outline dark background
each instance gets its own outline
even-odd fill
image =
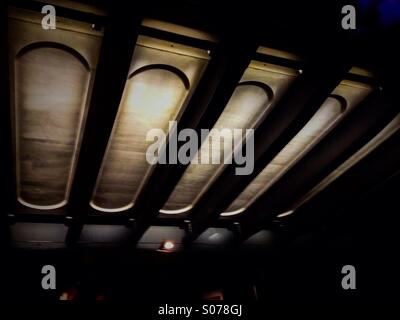
[[[254,302],[256,298],[254,291],[255,286],[260,307],[278,304],[306,303],[311,304],[396,303],[399,295],[398,228],[400,177],[397,173],[400,165],[390,162],[392,148],[354,170],[321,197],[315,206],[308,207],[301,217],[295,218],[289,223],[280,221],[268,226],[272,239],[261,248],[227,246],[218,250],[198,250],[190,247],[181,252],[167,253],[137,249],[132,246],[70,248],[62,249],[32,249],[17,248],[5,242],[1,249],[0,297],[3,302],[56,302],[62,292],[72,287],[78,289],[77,301],[92,302],[98,294],[115,303],[200,301],[206,292],[221,289],[228,302]],[[342,2],[273,1],[255,2],[250,1],[242,2],[190,1],[154,2],[124,4],[115,2],[97,1],[114,11],[125,10],[150,12],[155,16],[199,28],[225,34],[232,38],[255,37],[267,45],[302,54],[312,60],[327,50],[333,50],[330,56],[334,64],[343,59],[372,70],[376,73],[388,96],[398,106],[399,75],[398,22],[390,19],[379,20],[377,11],[378,1],[356,3],[357,11],[357,31],[345,31],[340,28]],[[57,290],[44,291],[41,287],[41,267],[45,264],[55,265],[57,272]],[[341,289],[341,268],[346,264],[354,265],[357,271],[357,290],[346,290]],[[388,161],[391,170],[383,174],[366,189],[362,188],[365,182],[361,177],[377,175],[378,168],[385,167]],[[339,194],[341,201],[336,202],[335,194]],[[125,33],[122,29],[119,35],[123,39]]]

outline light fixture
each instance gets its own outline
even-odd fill
[[[286,217],[290,215],[294,212],[293,210],[289,210],[289,211],[284,212],[278,215],[277,218],[281,218]]]
[[[64,292],[60,295],[59,300],[64,300],[62,301],[66,300],[69,300],[68,292]]]
[[[175,245],[174,241],[170,240],[166,240],[162,242],[158,251],[166,252],[170,252],[174,250],[175,246]]]

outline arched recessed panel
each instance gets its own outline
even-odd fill
[[[203,71],[208,59],[206,54],[195,49],[145,37],[139,37],[129,74],[121,101],[118,113],[92,198],[91,205],[94,209],[104,212],[121,212],[132,207],[136,198],[151,172],[154,166],[149,163],[146,158],[147,148],[156,141],[146,141],[146,136],[151,129],[161,129],[166,135],[169,131],[169,121],[177,120],[182,112]]]
[[[9,6],[8,11],[8,36],[10,91],[10,106],[13,119],[14,166],[16,179],[17,213],[34,214],[46,209],[46,213],[63,214],[63,209],[57,210],[67,203],[74,174],[96,69],[102,40],[102,31],[94,30],[90,23],[65,18],[57,19],[57,28],[53,30],[42,29],[43,14],[39,11],[33,11]]]
[[[172,73],[176,76],[179,77],[182,82],[187,90],[191,89],[190,88],[190,82],[184,72],[183,72],[179,69],[173,66],[164,64],[152,64],[140,68],[136,70],[128,76],[128,80],[135,76],[141,73],[154,69],[156,69],[168,71]]]
[[[336,98],[329,97],[308,123],[305,126],[278,154],[260,173],[245,189],[239,196],[222,215],[226,216],[239,213],[263,193],[292,165],[296,162],[299,158],[335,121],[342,113],[343,109],[342,103]]]
[[[90,74],[87,61],[72,49],[60,44],[40,43],[20,50],[15,62],[15,86],[16,152],[16,156],[18,198],[21,203],[27,206],[40,209],[48,209],[60,207],[67,202],[71,174],[73,170],[78,146],[80,131],[83,121]]]
[[[88,70],[90,69],[89,63],[88,62],[79,52],[72,48],[66,45],[60,43],[48,41],[41,41],[39,42],[35,42],[31,43],[24,47],[17,53],[16,58],[18,59],[33,50],[46,48],[48,49],[52,48],[54,49],[58,49],[70,54],[80,61],[83,66]]]
[[[221,130],[227,128],[247,128],[248,124],[254,123],[260,115],[267,107],[270,101],[268,93],[264,88],[251,84],[244,84],[237,87],[232,96],[223,113],[216,123],[214,129]],[[171,195],[162,212],[168,214],[170,209],[174,214],[177,210],[181,210],[191,205],[200,194],[211,178],[223,164],[213,164],[192,164],[188,167],[183,176]],[[202,146],[196,157],[200,158],[204,157],[208,159],[221,156],[219,144],[212,144],[210,134],[205,142]],[[224,152],[228,152],[228,147],[223,143]],[[211,148],[208,147],[210,142]]]
[[[359,104],[372,90],[371,86],[347,80],[343,80],[335,89],[320,108],[305,126],[298,133],[278,154],[256,177],[242,192],[227,209],[221,216],[232,216],[240,214],[260,196],[264,193],[291,167],[312,148],[312,146],[322,138],[328,131],[332,129],[337,122],[341,117]]]
[[[166,214],[177,214],[186,212],[190,210],[222,171],[225,165],[223,160],[232,155],[232,151],[240,144],[241,140],[233,141],[233,129],[254,129],[267,113],[275,95],[280,95],[288,86],[295,77],[293,70],[256,62],[252,62],[243,75],[241,83],[239,83],[223,112],[213,128],[217,130],[221,133],[221,138],[216,138],[220,143],[213,143],[214,136],[210,133],[203,144],[195,157],[201,163],[191,163],[186,170],[184,174],[166,203],[160,212]],[[209,163],[202,163],[200,159],[209,159]],[[227,139],[232,143],[226,144]],[[244,131],[242,137],[246,137]]]
[[[111,209],[129,207],[133,202],[133,196],[140,185],[144,175],[149,166],[145,156],[146,149],[153,142],[146,142],[146,133],[153,128],[161,128],[164,132],[168,131],[168,121],[175,118],[187,93],[185,84],[177,74],[165,69],[150,69],[129,79],[126,85],[125,92],[121,102],[120,110],[101,173],[93,199],[93,204],[104,209]]]

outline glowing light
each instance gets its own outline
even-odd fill
[[[99,175],[90,205],[99,212],[110,213],[121,212],[130,209],[154,168],[146,161],[146,151],[153,142],[145,140],[147,133],[154,128],[159,128],[167,133],[169,121],[178,120],[186,105],[186,101],[198,82],[209,58],[203,51],[199,52],[198,49],[175,44],[172,48],[171,43],[141,36],[138,40],[134,55],[132,64],[121,101],[118,113]]]
[[[291,215],[294,211],[293,210],[289,210],[289,211],[284,212],[280,214],[276,217],[281,218]]]
[[[170,251],[174,249],[175,247],[175,243],[173,241],[169,240],[165,241],[162,245],[162,249],[165,250]]]

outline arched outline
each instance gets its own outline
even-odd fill
[[[181,214],[189,212],[193,207],[193,205],[189,205],[181,209],[170,210],[166,209],[161,209],[160,208],[159,213],[163,214],[172,215]]]
[[[331,98],[336,100],[339,102],[341,110],[340,109],[340,114],[336,120],[334,120],[334,122],[338,121],[339,118],[346,112],[348,104],[346,99],[342,96],[335,94],[331,94],[326,98]],[[259,195],[250,200],[250,201],[246,206],[233,211],[223,212],[220,215],[223,217],[229,217],[236,216],[245,212],[247,209],[260,195]],[[284,212],[276,216],[278,218],[283,218],[290,215],[294,212],[294,210],[291,210]],[[320,141],[324,134],[323,135],[318,137],[314,144],[316,144]],[[251,182],[246,186],[246,187],[250,185]],[[233,203],[239,196],[232,202]],[[266,165],[268,166],[271,162]],[[262,192],[263,194],[266,190]],[[307,153],[309,152],[308,150]]]
[[[134,203],[133,202],[129,204],[122,207],[114,208],[104,208],[95,204],[93,200],[91,200],[90,203],[89,203],[92,208],[98,211],[109,213],[114,213],[123,212],[128,210],[133,207]]]
[[[134,77],[147,71],[154,70],[164,70],[174,74],[182,81],[186,90],[190,90],[190,81],[184,72],[177,68],[173,66],[165,64],[150,64],[139,68],[128,75],[128,81]],[[122,207],[114,208],[104,208],[96,204],[92,199],[90,202],[90,206],[97,211],[111,213],[122,212],[127,210],[133,207],[134,202],[129,203],[129,204]],[[186,207],[185,210],[186,212]]]
[[[43,41],[39,42],[36,42],[29,44],[24,47],[17,53],[16,58],[18,59],[20,58],[27,53],[34,50],[39,49],[52,48],[61,50],[71,54],[81,62],[87,70],[88,71],[90,71],[90,66],[88,62],[79,52],[72,48],[63,44],[55,42]]]
[[[272,88],[266,84],[262,82],[258,81],[245,81],[238,83],[234,91],[236,91],[238,87],[243,86],[254,86],[262,89],[266,93],[267,97],[267,101],[266,105],[270,104],[274,96]],[[182,208],[173,210],[161,209],[160,208],[159,213],[173,215],[177,215],[190,212],[194,206],[198,199],[197,196],[193,203],[195,204],[190,204]],[[209,181],[199,194],[203,194],[203,190],[207,190],[209,187],[210,181],[214,181],[215,176],[218,175],[218,170],[215,174],[210,177]],[[241,208],[232,212],[235,213],[231,215],[237,214],[245,210],[247,208]],[[265,113],[262,111],[260,117]],[[200,150],[201,146],[200,148],[197,150]],[[227,104],[224,109],[226,108]],[[168,202],[169,198],[167,201]]]
[[[269,103],[273,100],[274,96],[273,89],[272,91],[271,87],[266,84],[262,82],[256,81],[245,81],[239,83],[236,88],[237,88],[240,86],[255,86],[260,88],[264,90],[267,95],[268,99],[268,103]]]
[[[38,42],[34,42],[27,45],[20,49],[16,55],[16,60],[15,62],[26,54],[34,50],[39,49],[44,49],[49,48],[58,49],[62,51],[66,52],[70,54],[80,62],[85,68],[87,72],[90,72],[90,66],[88,62],[83,55],[76,50],[68,46],[61,43],[48,41],[40,41]],[[64,207],[68,202],[67,198],[58,203],[50,205],[38,205],[32,204],[22,198],[19,194],[19,190],[17,190],[17,201],[23,205],[30,208],[41,210],[52,210]],[[68,198],[68,184],[71,182],[67,181],[67,190],[66,195]],[[19,180],[19,172],[17,172],[17,179]],[[78,130],[82,130],[79,127]],[[16,143],[19,144],[19,141]],[[19,181],[17,182],[19,185]],[[18,160],[19,162],[19,155]]]
[[[165,70],[170,72],[178,76],[184,84],[186,90],[190,90],[190,82],[188,78],[184,72],[177,68],[173,66],[165,64],[152,64],[141,67],[130,74],[129,73],[128,79],[130,79],[139,74],[147,71],[155,69],[156,70]]]
[[[226,211],[221,213],[220,216],[223,217],[228,217],[235,216],[243,212],[248,208],[246,207],[241,207],[241,208],[231,211]]]
[[[339,101],[339,102],[341,106],[341,113],[344,113],[347,109],[348,105],[347,101],[343,96],[335,94],[331,94],[327,97],[333,98]]]

